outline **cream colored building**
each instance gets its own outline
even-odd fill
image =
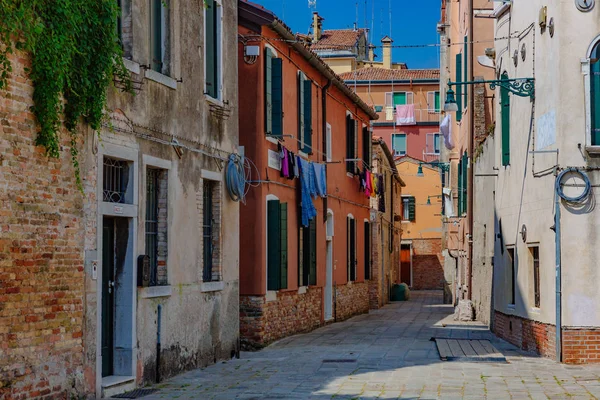
[[[507,321],[512,325],[533,326],[523,329],[522,335],[535,328],[547,331],[547,336],[533,343],[522,338],[521,346],[538,351],[549,357],[555,357],[554,340],[557,317],[561,317],[562,361],[575,363],[598,362],[596,346],[581,351],[576,346],[586,346],[586,340],[600,339],[600,271],[597,267],[600,251],[597,245],[600,213],[595,207],[595,189],[580,202],[560,201],[560,220],[555,227],[556,173],[575,166],[577,172],[567,174],[558,186],[568,197],[583,193],[581,173],[588,176],[592,186],[600,184],[598,131],[600,91],[600,7],[589,1],[547,2],[533,0],[499,5],[496,22],[496,73],[511,78],[535,78],[535,101],[511,94],[503,99],[498,89],[495,111],[496,127],[494,152],[498,174],[494,201],[499,235],[495,243],[494,304],[497,326]],[[560,251],[562,285],[557,286],[556,249]],[[505,331],[503,336],[516,343],[515,334]],[[554,231],[560,227],[558,239]],[[512,35],[510,40],[500,39]]]

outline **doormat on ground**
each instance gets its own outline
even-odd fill
[[[159,390],[157,389],[135,389],[135,390],[117,395],[112,396],[112,398],[134,399],[140,398],[156,392]]]
[[[506,362],[505,356],[498,351],[488,340],[474,340],[452,339],[448,339],[435,338],[435,340],[441,360],[446,361],[490,362]]]

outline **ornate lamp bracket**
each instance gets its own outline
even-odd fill
[[[535,78],[517,78],[515,79],[485,80],[478,81],[458,82],[448,82],[448,86],[467,85],[486,83],[490,85],[490,89],[495,90],[497,86],[499,86],[518,96],[523,97],[535,98]]]

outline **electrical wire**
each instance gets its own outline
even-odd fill
[[[586,173],[576,168],[571,167],[563,170],[558,174],[556,179],[555,186],[556,192],[562,199],[568,203],[574,204],[583,202],[590,195],[591,191],[591,183]],[[571,197],[566,195],[563,190],[562,185],[562,179],[568,174],[574,174],[579,176],[583,180],[584,184],[584,189],[582,193],[577,196]]]

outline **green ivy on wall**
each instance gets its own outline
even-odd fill
[[[96,131],[100,128],[107,97],[107,89],[114,76],[126,84],[126,90],[131,90],[130,76],[123,63],[117,28],[117,18],[120,12],[116,0],[0,0],[0,89],[6,89],[8,76],[12,69],[9,57],[16,49],[29,52],[32,58],[31,67],[27,72],[34,85],[33,104],[32,109],[40,126],[36,141],[38,145],[44,146],[49,156],[59,157],[59,132],[62,118],[71,136],[71,154],[80,187],[79,168],[77,157],[77,128],[79,121],[84,120]]]

